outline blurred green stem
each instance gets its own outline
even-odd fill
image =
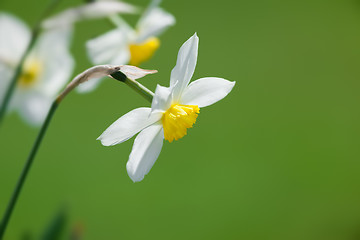
[[[30,51],[34,45],[41,31],[41,26],[42,20],[44,20],[53,10],[61,0],[52,0],[39,19],[35,25],[32,30],[30,41],[18,64],[16,68],[13,76],[5,94],[4,98],[0,107],[0,126],[2,122],[6,112],[12,96],[14,92],[17,82],[22,72],[24,63]]]
[[[40,131],[35,142],[25,165],[23,169],[17,184],[15,188],[4,215],[0,225],[0,240],[2,240],[7,226],[17,200],[28,173],[30,169],[33,162],[35,156],[41,143],[48,126],[53,116],[53,115],[59,104],[58,100],[54,101],[49,111],[45,121],[42,126]]]
[[[0,225],[0,240],[2,240],[7,226],[12,213],[16,203],[19,195],[27,176],[42,140],[50,122],[58,106],[66,94],[64,96],[63,92],[53,103],[43,124],[36,140],[21,174],[17,184],[15,188]],[[136,81],[127,78],[126,75],[119,71],[110,75],[115,79],[125,83],[131,88],[148,100],[151,104],[154,94],[151,91]],[[65,89],[64,92],[67,93]]]
[[[126,77],[126,75],[119,71],[112,74],[111,75],[113,78],[126,84],[127,85],[142,96],[146,99],[151,103],[154,96],[154,93],[141,84],[135,80],[132,80]]]
[[[52,118],[58,106],[63,99],[69,91],[66,91],[70,84],[70,90],[71,90],[78,85],[71,86],[71,82],[66,89],[62,92],[52,104],[47,116],[41,128],[36,140],[30,153],[27,160],[11,198],[9,202],[6,210],[0,225],[0,240],[2,240],[7,226],[12,213],[20,193],[29,171],[32,165],[34,159],[42,141],[45,133]],[[131,88],[141,95],[151,103],[154,95],[151,91],[137,81],[127,78],[126,75],[119,71],[110,75],[115,79],[125,83]]]
[[[41,142],[44,135],[51,119],[59,103],[56,99],[53,103],[49,111],[45,121],[40,131],[32,149],[18,181],[0,224],[0,240],[2,240],[7,226],[17,200],[28,173]],[[30,41],[15,71],[2,103],[0,107],[0,124],[2,123],[4,116],[6,112],[12,95],[15,89],[18,80],[23,68],[24,63],[30,51],[34,45],[41,31],[41,24],[44,19],[54,10],[57,5],[61,0],[51,0],[49,4],[33,28]]]

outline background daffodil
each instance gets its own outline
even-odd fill
[[[57,27],[63,27],[70,26],[79,21],[89,19],[94,19],[101,18],[109,16],[113,14],[124,13],[135,13],[138,11],[137,8],[132,5],[123,2],[113,1],[96,1],[80,5],[80,6],[67,9],[45,20],[43,24],[42,24],[44,28],[49,29]]]
[[[32,125],[40,125],[44,120],[52,102],[57,94],[64,86],[71,76],[74,65],[73,59],[69,52],[69,46],[72,33],[72,29],[67,27],[65,28],[58,28],[44,31],[41,35],[26,59],[18,82],[10,103],[10,110],[16,110],[25,121]],[[16,67],[30,40],[30,31],[22,21],[9,14],[1,13],[0,19],[0,102],[1,102]]]
[[[122,19],[116,19],[118,27],[94,39],[88,41],[86,45],[88,54],[91,61],[96,65],[100,64],[123,65],[128,64],[138,66],[143,62],[149,60],[153,55],[160,45],[159,35],[169,27],[175,24],[175,20],[174,16],[159,7],[160,1],[158,0],[154,0],[145,11],[137,23],[135,29],[131,27]],[[94,90],[98,85],[102,79],[95,79],[80,86],[79,87],[80,92],[86,92]]]
[[[198,36],[195,34],[183,44],[179,51],[176,65],[171,72],[170,83],[170,87],[157,86],[151,108],[138,108],[129,112],[120,118],[104,131],[102,135],[98,138],[104,146],[109,146],[121,143],[127,140],[140,131],[139,135],[136,138],[126,166],[128,174],[134,182],[141,181],[150,170],[160,153],[163,143],[164,138],[170,142],[180,139],[187,134],[187,129],[192,127],[195,122],[201,108],[208,106],[224,98],[232,89],[235,83],[221,78],[209,77],[199,79],[189,84],[196,66],[198,50]]]

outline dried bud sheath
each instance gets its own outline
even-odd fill
[[[94,78],[99,78],[107,76],[112,74],[120,70],[120,66],[102,65],[98,65],[100,66],[95,66],[86,70],[83,72],[77,75],[66,87],[59,95],[56,100],[58,103],[62,101],[67,94],[75,88],[82,83]]]

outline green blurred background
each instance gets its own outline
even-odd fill
[[[360,112],[359,108],[360,46],[360,1],[354,0],[266,0],[178,1],[164,0],[161,6],[176,16],[177,24],[161,36],[162,45],[153,58],[141,67],[160,70],[158,74],[144,78],[141,82],[154,91],[156,84],[168,86],[170,73],[175,64],[178,48],[196,31],[200,39],[198,64],[193,80],[207,76],[217,76],[238,82],[233,90],[223,101],[202,110],[195,127],[181,140],[171,143],[166,142],[159,158],[151,171],[142,182],[134,184],[127,175],[125,166],[134,139],[113,147],[104,147],[96,139],[113,121],[134,108],[150,105],[145,100],[117,81],[107,80],[95,92],[85,95],[73,93],[64,101],[56,113],[35,161],[9,224],[5,239],[20,239],[27,231],[37,238],[62,205],[67,207],[69,216],[68,231],[75,225],[82,225],[83,239],[340,239],[360,239]],[[0,212],[3,212],[38,131],[25,125],[16,114],[10,114],[0,130]],[[74,75],[91,66],[86,55],[84,42],[112,28],[106,20],[93,20],[77,24],[72,49],[77,64]],[[45,7],[47,0],[26,1],[0,0],[0,10],[11,12],[32,25]],[[79,4],[80,0],[64,0],[57,11]],[[145,7],[149,1],[137,0],[130,3]],[[135,23],[138,16],[124,16],[130,23]]]

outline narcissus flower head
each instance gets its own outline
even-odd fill
[[[171,26],[175,24],[175,20],[174,16],[159,7],[160,1],[158,0],[153,0],[149,6],[142,15],[134,28],[130,27],[125,21],[119,18],[114,19],[117,23],[118,27],[96,38],[89,40],[86,45],[88,54],[90,59],[95,65],[102,64],[123,65],[128,64],[138,66],[151,58],[160,46],[160,41],[158,36]],[[98,79],[79,86],[79,92],[88,92],[94,90],[102,80]]]
[[[209,77],[199,79],[189,84],[196,66],[199,40],[196,34],[195,34],[183,44],[179,51],[176,65],[171,72],[170,83],[170,87],[157,86],[153,99],[151,108],[138,108],[133,110],[121,117],[105,130],[99,138],[104,146],[109,146],[121,143],[127,140],[139,132],[140,132],[135,139],[133,147],[126,166],[128,174],[134,182],[141,181],[150,170],[158,157],[162,148],[164,139],[172,142],[186,136],[188,128],[193,127],[201,108],[208,106],[224,98],[234,87],[235,83],[221,78]]]
[[[26,122],[34,126],[42,124],[46,116],[52,102],[58,93],[65,85],[71,76],[74,65],[73,58],[69,52],[69,48],[72,31],[71,27],[61,27],[54,29],[49,29],[42,32],[34,46],[30,52],[24,63],[14,94],[11,99],[9,110],[17,111]],[[30,30],[22,21],[11,15],[6,13],[0,13],[0,104],[4,97],[5,92],[9,85],[13,74],[30,40]]]

